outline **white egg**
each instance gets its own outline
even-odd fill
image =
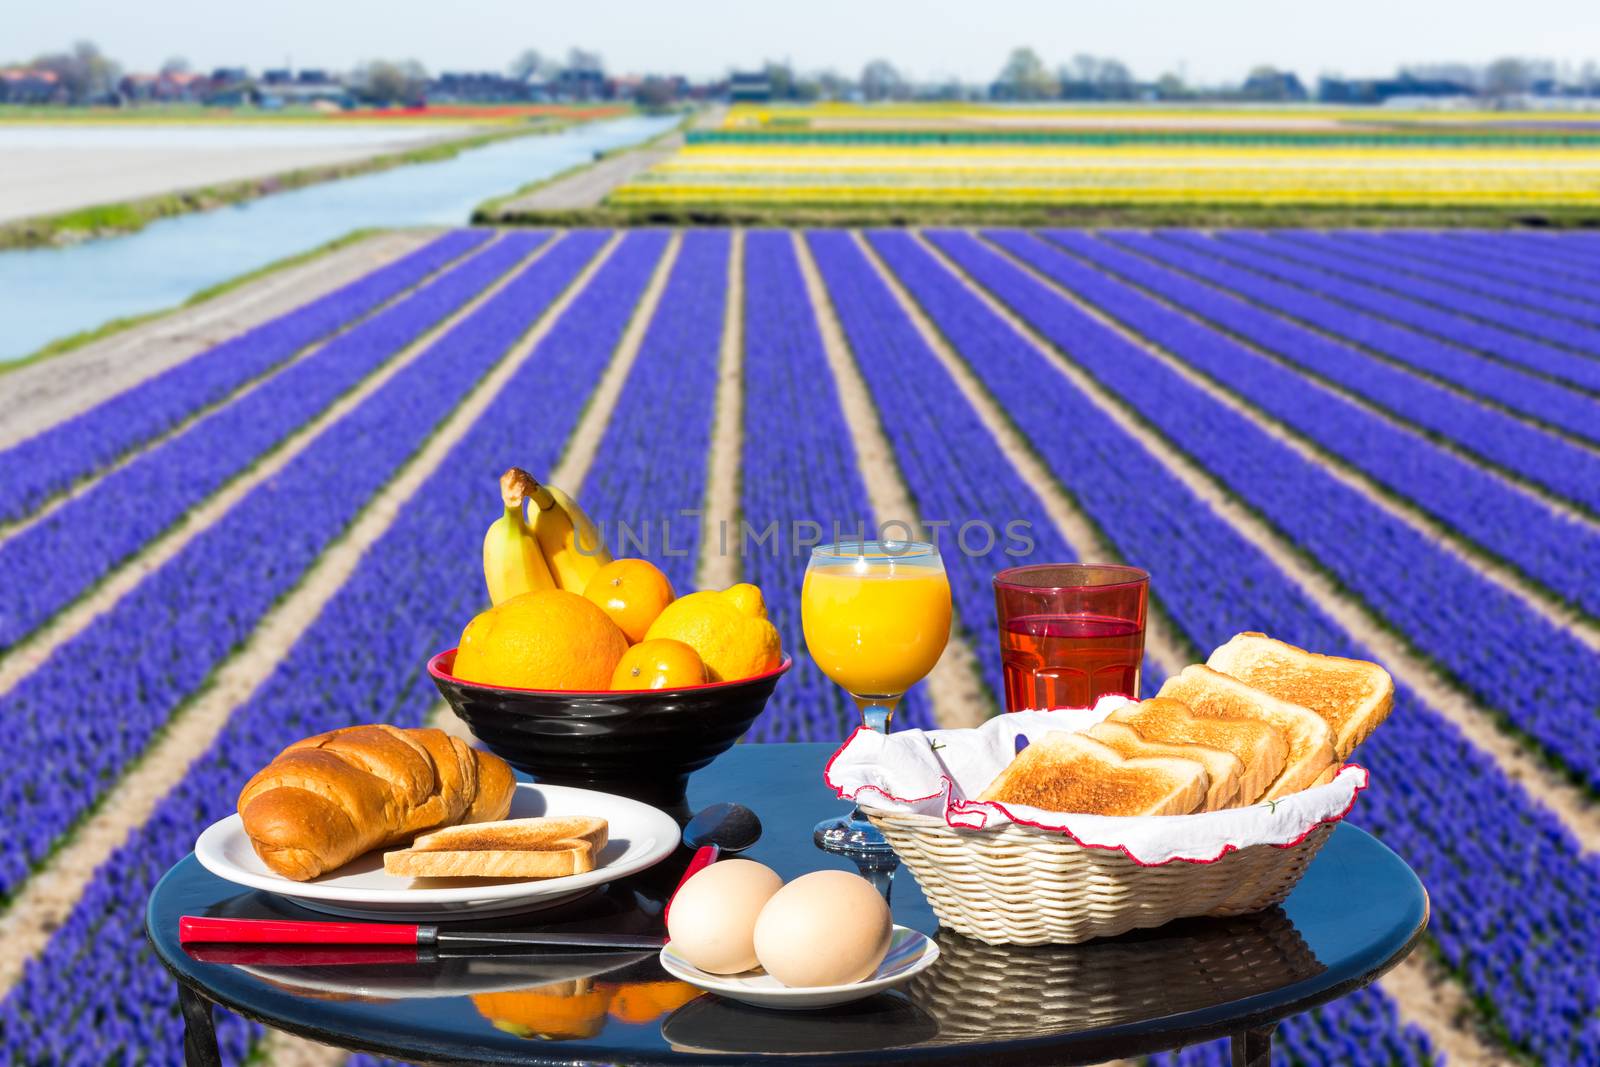
[[[698,969],[715,974],[731,974],[752,969],[758,964],[753,940],[758,914],[783,885],[781,878],[767,866],[749,860],[731,859],[713,863],[695,874],[677,892],[671,902],[668,917],[668,934],[674,949]]]
[[[754,939],[756,956],[766,972],[788,987],[832,986],[858,982],[874,972],[887,954],[892,934],[891,912],[880,893],[867,880],[846,871],[828,870],[805,875],[785,885],[767,903],[756,922]]]

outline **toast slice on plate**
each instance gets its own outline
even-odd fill
[[[1227,752],[1239,760],[1243,767],[1232,804],[1243,805],[1255,802],[1279,776],[1286,765],[1289,747],[1285,733],[1274,725],[1257,719],[1213,719],[1197,715],[1183,702],[1158,696],[1135,704],[1129,704],[1112,713],[1105,722],[1130,727],[1145,741],[1176,745],[1195,745]]]
[[[1321,716],[1305,707],[1278,698],[1204,665],[1191,665],[1165,682],[1159,694],[1186,703],[1194,714],[1206,718],[1261,721],[1282,731],[1288,742],[1289,749],[1284,769],[1256,800],[1272,800],[1300,791],[1313,785],[1335,760],[1330,727]]]
[[[1237,797],[1245,766],[1238,757],[1226,751],[1197,744],[1177,744],[1145,740],[1131,727],[1123,723],[1102,721],[1085,732],[1125,758],[1159,758],[1168,757],[1193,760],[1202,764],[1208,773],[1209,785],[1204,802],[1199,810],[1214,811],[1231,806]]]
[[[1255,632],[1240,633],[1212,653],[1206,665],[1282,700],[1307,707],[1322,717],[1332,730],[1335,755],[1342,761],[1386,719],[1394,703],[1393,679],[1383,667],[1371,662],[1313,653]]]
[[[1055,812],[1124,816],[1186,814],[1197,810],[1205,800],[1209,782],[1205,766],[1196,760],[1173,758],[1124,758],[1112,748],[1082,733],[1052,731],[1022,750],[981,795],[979,800],[1030,806]]]
[[[581,816],[552,816],[453,826],[419,836],[409,849],[385,853],[385,873],[405,877],[555,878],[594,871],[598,856],[608,842],[608,825],[605,819]]]

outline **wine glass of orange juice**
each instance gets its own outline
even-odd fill
[[[856,700],[865,728],[887,733],[894,710],[905,693],[934,667],[948,642],[951,620],[951,594],[943,563],[935,545],[923,542],[861,541],[818,546],[812,551],[802,590],[802,624],[808,652],[820,669]],[[819,846],[835,851],[889,853],[890,848],[879,832],[856,808],[849,816],[819,824],[814,835]]]

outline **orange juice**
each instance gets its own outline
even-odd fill
[[[813,567],[807,571],[802,592],[802,626],[809,654],[827,676],[855,696],[899,696],[928,673],[940,657],[948,639],[951,622],[951,593],[943,568],[896,563],[892,558],[864,558],[852,561]]]

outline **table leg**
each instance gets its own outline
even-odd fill
[[[185,1025],[184,1048],[186,1067],[221,1067],[220,1051],[217,1041],[211,1003],[193,991],[185,984],[179,982],[179,1002]]]
[[[1264,1028],[1252,1029],[1236,1034],[1232,1038],[1232,1067],[1270,1067],[1273,1025]]]

